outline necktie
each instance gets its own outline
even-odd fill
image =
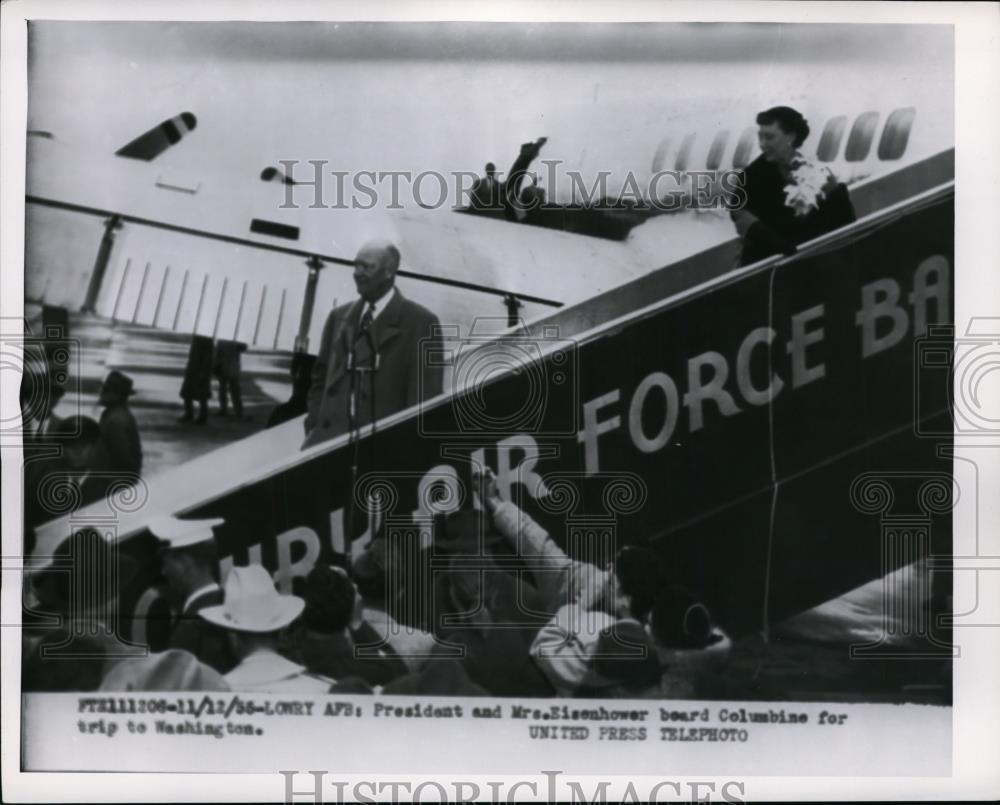
[[[375,309],[374,305],[370,303],[364,312],[359,325],[359,336],[362,336],[366,334],[372,325],[374,318]]]

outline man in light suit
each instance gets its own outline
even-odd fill
[[[443,378],[441,365],[431,366],[425,356],[441,350],[420,348],[422,340],[434,337],[438,319],[427,309],[405,298],[394,286],[400,259],[398,248],[386,241],[371,241],[362,246],[355,259],[354,278],[360,298],[331,312],[325,324],[319,354],[313,369],[305,426],[306,438],[303,447],[309,447],[347,432],[351,425],[348,409],[352,380],[356,387],[355,426],[360,427],[372,421],[372,407],[376,421],[441,393]],[[349,364],[362,371],[349,371]],[[374,383],[371,372],[374,364]]]

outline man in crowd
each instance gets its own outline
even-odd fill
[[[318,357],[313,369],[305,427],[306,437],[303,447],[312,446],[366,424],[379,419],[412,406],[442,392],[442,368],[425,359],[427,354],[440,353],[440,349],[422,349],[421,341],[434,337],[438,320],[431,312],[404,297],[394,286],[401,253],[388,241],[371,241],[362,246],[355,259],[354,279],[360,299],[331,311],[324,328]]]
[[[318,563],[307,576],[305,587],[305,610],[298,629],[291,638],[301,661],[310,672],[343,681],[353,677],[364,681],[371,688],[380,687],[408,672],[408,668],[395,652],[363,618],[364,605],[361,596],[353,582],[342,568]]]
[[[268,571],[258,564],[246,567],[234,567],[226,576],[223,604],[200,609],[199,615],[210,623],[226,630],[238,664],[224,676],[227,683],[233,691],[287,693],[326,693],[332,688],[333,680],[309,673],[306,669],[282,656],[278,649],[281,632],[299,617],[304,607],[303,599],[293,595],[279,595]]]
[[[128,405],[128,399],[134,392],[132,379],[118,370],[113,370],[107,376],[100,391],[99,404],[104,407],[100,420],[101,437],[110,470],[121,474],[125,480],[139,476],[142,465],[142,451],[140,435],[135,418]]]
[[[221,673],[226,673],[237,664],[225,632],[201,618],[199,614],[204,608],[223,604],[223,594],[218,582],[218,560],[213,528],[223,524],[224,519],[184,520],[166,516],[151,523],[150,532],[159,540],[162,570],[177,614],[169,643],[171,648],[184,649]]]

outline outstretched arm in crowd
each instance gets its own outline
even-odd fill
[[[517,554],[537,563],[534,572],[537,587],[546,606],[552,611],[571,603],[579,596],[587,596],[588,600],[600,596],[605,588],[607,571],[590,564],[571,559],[541,526],[512,502],[501,500],[496,475],[487,467],[483,473],[473,470],[473,486],[483,488],[483,504],[492,517],[495,527],[510,543]]]

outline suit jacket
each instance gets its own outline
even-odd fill
[[[421,340],[433,337],[433,329],[438,323],[437,317],[421,306],[405,298],[395,289],[392,298],[373,323],[371,333],[379,355],[379,367],[375,375],[375,420],[381,419],[441,393],[443,374],[440,366],[430,366],[420,356],[428,354],[421,347]],[[359,299],[353,303],[333,309],[325,324],[319,354],[313,369],[307,416],[304,421],[306,436],[304,448],[341,435],[349,430],[348,413],[351,379],[347,370],[348,359],[353,346],[356,366],[370,367],[373,360],[367,337],[357,337],[361,316],[366,303]],[[357,383],[357,423],[359,427],[371,422],[371,374],[358,372],[355,376]]]
[[[268,649],[260,649],[244,658],[242,662],[224,676],[232,691],[315,694],[326,694],[334,684],[334,680],[309,673],[305,668]]]
[[[237,660],[231,651],[225,630],[201,618],[198,613],[204,608],[223,604],[224,595],[221,589],[217,586],[200,594],[186,605],[178,617],[170,639],[170,648],[183,649],[193,654],[201,661],[222,674],[226,674],[236,666]]]

